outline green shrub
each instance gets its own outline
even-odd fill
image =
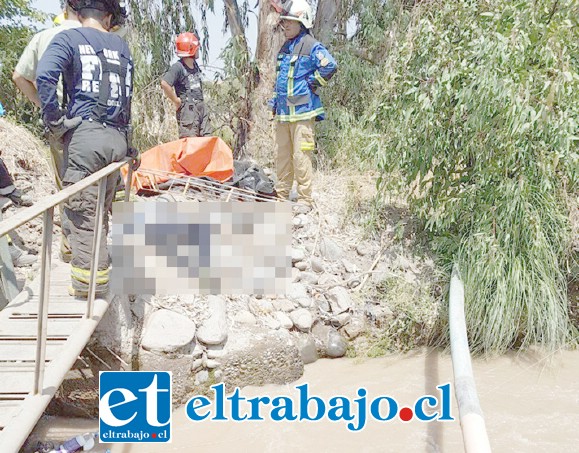
[[[565,268],[571,241],[568,196],[577,193],[579,171],[577,125],[579,121],[579,6],[575,0],[517,2],[460,0],[455,2],[424,2],[415,8],[411,25],[388,58],[380,79],[382,88],[365,114],[371,140],[366,149],[376,151],[384,189],[392,173],[400,174],[402,184],[410,188],[410,206],[429,232],[434,248],[449,270],[452,261],[459,263],[465,280],[467,324],[472,346],[477,351],[502,351],[510,347],[537,343],[556,348],[568,339],[569,329]]]
[[[31,0],[0,0],[0,101],[4,106],[8,115],[33,130],[40,131],[39,120],[40,116],[37,110],[20,92],[12,82],[12,74],[20,56],[32,36],[37,30],[33,24],[43,22],[46,16],[30,6]]]

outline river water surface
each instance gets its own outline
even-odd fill
[[[579,452],[579,351],[565,351],[554,354],[530,352],[484,360],[479,358],[473,362],[474,374],[493,452]],[[107,446],[115,453],[209,452],[213,453],[254,452],[290,453],[303,452],[363,453],[380,452],[462,452],[463,446],[458,411],[452,389],[452,415],[456,421],[423,423],[415,420],[405,423],[396,418],[388,422],[369,421],[361,432],[349,432],[344,422],[274,422],[270,420],[249,422],[189,421],[182,406],[173,412],[173,442],[169,444],[140,444]],[[453,381],[450,355],[434,351],[418,351],[411,354],[364,360],[321,360],[307,366],[304,377],[295,383],[282,386],[246,387],[240,393],[245,397],[286,395],[298,400],[297,384],[310,383],[309,394],[322,397],[326,401],[335,396],[342,395],[355,399],[357,388],[367,388],[369,399],[388,394],[402,405],[412,405],[417,398],[428,394],[440,396],[437,386]],[[50,417],[39,423],[34,434],[38,438],[65,438],[81,432],[98,429],[98,423]],[[105,451],[103,445],[93,451]],[[261,411],[265,417],[270,411]]]

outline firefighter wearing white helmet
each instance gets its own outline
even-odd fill
[[[313,28],[313,17],[311,8],[307,1],[303,0],[289,0],[282,5],[284,9],[281,14],[280,19],[294,20],[302,23],[305,28],[309,29]]]
[[[277,73],[274,98],[272,102],[273,113],[277,121],[276,138],[278,148],[277,159],[277,173],[278,183],[276,188],[279,196],[288,198],[295,178],[297,182],[298,199],[302,205],[297,209],[302,212],[310,211],[313,203],[312,190],[312,154],[315,148],[314,123],[325,119],[325,112],[317,90],[327,85],[337,68],[336,61],[324,46],[309,33],[313,25],[312,7],[304,0],[292,0],[282,4],[283,11],[280,16],[281,23],[286,39],[277,56]]]

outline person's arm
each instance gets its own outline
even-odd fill
[[[181,100],[176,94],[174,88],[170,85],[165,80],[161,80],[161,87],[167,97],[168,98],[172,101],[176,108],[177,109],[179,108],[181,104]]]
[[[337,64],[335,60],[332,56],[322,44],[318,43],[312,50],[310,58],[314,63],[316,70],[308,76],[307,80],[310,87],[315,90],[319,87],[326,86],[328,82],[333,76],[337,70]]]
[[[12,79],[19,90],[34,104],[39,107],[41,106],[36,87],[34,83],[35,81],[39,57],[39,46],[40,34],[36,34],[31,40],[22,53],[13,72]]]
[[[38,107],[41,107],[41,104],[36,87],[33,82],[30,81],[17,71],[16,70],[13,72],[12,79],[13,81],[20,91],[34,104]]]
[[[67,40],[67,36],[66,32],[61,32],[53,40],[40,60],[38,65],[36,82],[38,94],[41,104],[43,116],[45,123],[56,121],[62,116],[59,106],[59,102],[57,94],[57,87],[60,75],[66,69],[72,64],[73,52],[71,45]]]
[[[169,69],[163,76],[161,82],[161,87],[166,96],[167,96],[178,110],[181,105],[181,99],[177,95],[174,87],[179,77],[181,69],[181,63],[174,63]]]

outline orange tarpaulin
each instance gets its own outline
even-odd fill
[[[225,142],[218,137],[190,137],[159,145],[141,154],[141,165],[138,171],[133,175],[132,186],[136,188],[151,186],[151,180],[158,184],[177,176],[164,174],[169,172],[198,177],[205,176],[224,182],[233,176],[233,158],[232,151]],[[124,181],[126,180],[128,169],[124,166],[121,170]]]

